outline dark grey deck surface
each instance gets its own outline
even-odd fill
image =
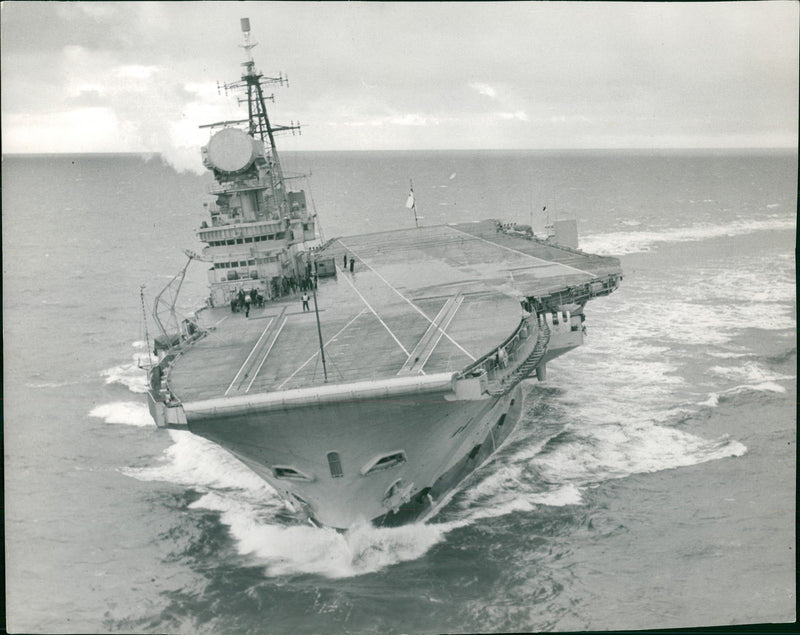
[[[520,296],[544,293],[620,271],[618,259],[587,255],[497,233],[492,222],[402,230],[336,239],[322,254],[335,256],[339,276],[319,281],[318,300],[329,382],[353,382],[412,373],[456,372],[504,341],[515,329],[521,318]],[[216,325],[206,336],[188,348],[176,361],[168,379],[172,391],[183,401],[278,390],[324,383],[314,311],[303,313],[299,296],[251,311],[249,319],[224,307],[202,312],[203,326]],[[356,259],[354,274],[342,269],[343,253]]]

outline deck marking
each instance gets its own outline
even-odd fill
[[[446,330],[454,318],[463,300],[463,296],[458,296],[457,305],[446,319],[445,323],[438,326],[439,334],[433,347],[432,347],[420,366],[420,372],[424,374],[424,366],[432,355],[443,335],[446,335]]]
[[[259,373],[268,356],[275,344],[281,332],[285,325],[288,320],[288,316],[286,316],[277,331],[261,361],[258,367],[252,377],[245,391],[245,392],[249,392],[252,385]]]
[[[380,322],[391,336],[406,355],[409,356],[409,352],[407,350],[388,326],[382,319],[375,310],[353,284],[345,274],[342,277],[356,293],[364,303]]]
[[[344,244],[341,239],[336,239],[340,244],[352,253],[359,257],[359,260],[381,279],[387,286],[405,301],[431,324],[433,324],[433,320],[426,315],[420,308],[393,286],[376,270],[351,248]],[[472,362],[478,359],[470,353],[449,335],[443,332],[443,335],[460,350],[469,357]]]
[[[316,351],[300,366],[279,385],[277,386],[277,390],[279,390],[307,365],[319,355],[319,351]],[[366,306],[353,318],[323,345],[327,346],[349,327],[353,322],[365,312],[367,311]]]
[[[590,273],[556,261],[549,261],[501,244],[493,242],[477,235],[468,233],[451,226],[447,226],[450,230],[461,233],[468,237],[480,240],[489,244],[527,257],[543,263],[564,267],[588,276],[591,278],[595,278],[596,276]]]
[[[417,373],[426,374],[423,368],[432,355],[445,332],[464,300],[463,294],[459,291],[456,295],[448,298],[428,328],[412,351],[402,368],[398,371],[398,375],[410,374],[413,368],[417,367]],[[423,354],[425,359],[420,360]]]
[[[231,383],[224,394],[226,397],[231,390],[246,366],[262,341],[274,319],[272,317],[263,330],[261,335],[253,347],[233,379]]]

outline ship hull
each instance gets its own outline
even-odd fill
[[[244,412],[198,415],[187,409],[188,430],[225,447],[318,525],[343,529],[367,522],[389,526],[410,522],[435,510],[457,484],[484,462],[508,436],[519,420],[523,399],[518,385],[506,395],[476,399],[462,399],[452,390],[440,390],[419,394],[360,399],[286,408],[249,408]]]
[[[458,486],[483,464],[487,462],[500,446],[504,444],[519,423],[524,403],[524,393],[518,385],[509,396],[501,400],[497,409],[489,413],[476,430],[477,436],[483,436],[483,440],[468,450],[448,469],[443,472],[428,491],[424,488],[416,492],[409,501],[395,511],[391,511],[372,521],[374,525],[393,527],[429,517],[442,509]]]

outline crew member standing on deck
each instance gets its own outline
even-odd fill
[[[343,268],[346,269],[347,267],[347,262],[348,258],[346,252],[343,257]]]
[[[355,258],[351,257],[349,263],[349,270],[352,274],[354,270],[354,259]]]
[[[302,302],[302,307],[304,312],[309,311],[309,297],[307,293],[303,293],[302,298],[301,296]]]

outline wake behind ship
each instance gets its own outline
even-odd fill
[[[150,411],[158,426],[188,430],[223,446],[269,483],[285,500],[315,524],[343,529],[362,522],[391,525],[430,515],[446,500],[447,494],[501,445],[518,422],[524,401],[520,383],[532,374],[544,381],[548,362],[583,343],[586,301],[616,290],[622,275],[618,259],[587,254],[577,250],[577,236],[569,222],[554,226],[547,239],[536,238],[530,230],[495,221],[413,228],[316,241],[316,214],[298,180],[283,173],[275,143],[275,133],[299,128],[271,124],[265,105],[264,86],[285,81],[283,76],[266,77],[254,68],[249,20],[242,19],[247,59],[241,79],[224,87],[247,95],[248,117],[209,125],[213,135],[201,155],[215,177],[209,219],[197,230],[204,252],[188,259],[207,263],[210,293],[206,307],[181,320],[174,306],[186,268],[157,296],[152,314],[161,332],[154,345],[157,357],[148,370]]]

